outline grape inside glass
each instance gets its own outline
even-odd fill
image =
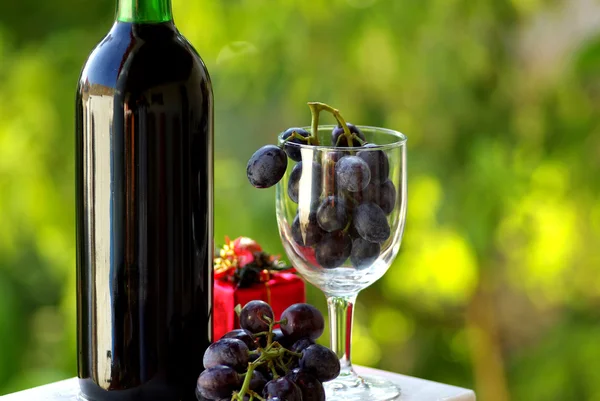
[[[399,132],[382,128],[358,126],[369,145],[361,147],[331,147],[331,134],[335,126],[319,126],[319,147],[286,142],[286,148],[301,155],[300,162],[290,161],[285,175],[277,185],[276,206],[279,231],[285,250],[292,263],[303,277],[324,292],[328,302],[332,350],[340,357],[341,372],[337,379],[325,384],[328,401],[347,401],[360,400],[381,401],[397,399],[401,390],[388,381],[375,377],[359,377],[351,364],[351,336],[354,305],[359,292],[383,276],[398,253],[403,233],[406,213],[406,137]],[[280,134],[280,144],[284,142]]]

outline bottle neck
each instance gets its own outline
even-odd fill
[[[117,20],[121,22],[140,23],[159,23],[172,21],[171,0],[117,0]]]

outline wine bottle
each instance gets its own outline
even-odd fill
[[[195,383],[202,369],[202,355],[212,340],[213,179],[213,100],[210,79],[202,59],[174,26],[170,0],[118,0],[116,19],[110,31],[91,53],[81,73],[76,96],[76,178],[78,374],[82,398],[91,401],[166,401],[195,400]]]

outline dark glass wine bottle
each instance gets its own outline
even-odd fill
[[[108,34],[92,52],[82,71],[77,91],[76,110],[77,291],[78,369],[82,398],[92,401],[194,401],[195,382],[202,369],[202,356],[212,339],[213,174],[213,109],[212,88],[206,68],[196,52],[177,30],[172,19],[170,0],[118,0],[116,21]]]

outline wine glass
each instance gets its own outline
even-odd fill
[[[285,175],[277,185],[276,196],[276,208],[279,231],[286,252],[292,263],[303,277],[325,293],[328,304],[332,349],[340,359],[341,372],[337,379],[325,384],[328,401],[347,401],[358,400],[383,401],[396,399],[401,391],[391,382],[375,377],[359,377],[351,365],[351,336],[354,306],[358,293],[384,275],[399,251],[406,215],[406,137],[399,132],[382,128],[358,126],[369,145],[357,148],[306,145],[286,142],[286,149],[301,154],[301,162],[289,164]],[[319,126],[318,133],[319,143],[331,143],[331,134],[335,126]],[[280,134],[280,145],[285,142]]]

